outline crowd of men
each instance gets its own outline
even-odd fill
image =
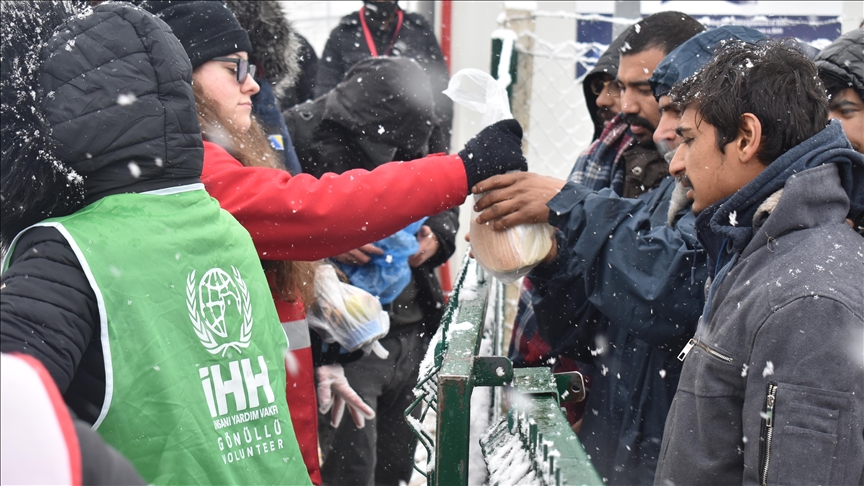
[[[752,29],[733,25],[706,31],[693,18],[678,12],[662,12],[643,19],[625,33],[614,86],[608,78],[595,90],[600,96],[619,97],[621,116],[613,119],[577,162],[567,182],[529,173],[497,176],[474,189],[488,194],[476,204],[480,220],[502,228],[546,220],[560,231],[547,260],[528,275],[511,343],[510,358],[523,365],[554,365],[559,369],[582,369],[592,379],[585,409],[568,415],[600,475],[610,484],[784,482],[794,478],[809,483],[853,484],[863,476],[861,458],[864,403],[860,398],[864,357],[862,325],[861,221],[862,177],[861,139],[864,29],[846,33],[821,52],[793,41],[775,41]],[[627,198],[627,179],[649,171],[628,163],[627,152],[651,142],[650,148],[665,159],[663,170],[635,199]],[[810,448],[816,438],[849,447],[822,455]],[[839,191],[844,202],[830,217],[828,194]],[[804,417],[803,410],[836,418],[827,423]]]

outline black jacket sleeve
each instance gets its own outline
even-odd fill
[[[98,308],[95,294],[76,256],[63,236],[54,228],[36,227],[23,234],[13,250],[9,268],[3,273],[0,294],[0,349],[3,353],[19,352],[35,357],[46,367],[62,393],[66,392],[75,375],[84,353],[94,336],[99,336]]]
[[[344,50],[342,38],[347,38],[350,34],[346,30],[344,26],[340,23],[332,32],[319,59],[317,68],[316,79],[314,85],[314,97],[317,98],[325,94],[334,88],[340,82],[347,71],[350,67],[344,59],[342,54]]]

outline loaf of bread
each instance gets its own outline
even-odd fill
[[[505,283],[509,283],[525,275],[545,258],[550,251],[554,232],[554,228],[546,224],[529,224],[521,225],[502,231],[495,231],[490,224],[479,224],[475,222],[476,215],[472,220],[469,231],[469,237],[473,254],[480,266]]]

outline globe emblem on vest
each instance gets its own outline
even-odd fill
[[[228,338],[225,322],[227,310],[233,315],[236,311],[236,318],[241,318],[240,300],[237,287],[232,280],[231,276],[219,268],[212,268],[202,277],[198,287],[198,294],[202,312],[207,328],[221,338]]]
[[[231,266],[233,275],[220,268],[213,268],[204,273],[200,280],[196,280],[194,270],[187,276],[187,308],[194,332],[204,347],[212,354],[222,353],[223,357],[229,348],[240,353],[249,346],[253,322],[249,292],[237,268]]]

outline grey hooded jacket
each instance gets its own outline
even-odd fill
[[[864,269],[864,241],[844,220],[859,213],[864,196],[864,157],[852,150],[837,121],[828,127],[771,163],[756,179],[729,198],[710,207],[697,217],[697,230],[707,252],[713,253],[718,271],[711,286],[697,333],[681,354],[686,356],[678,388],[667,420],[655,484],[861,484],[864,479]]]

